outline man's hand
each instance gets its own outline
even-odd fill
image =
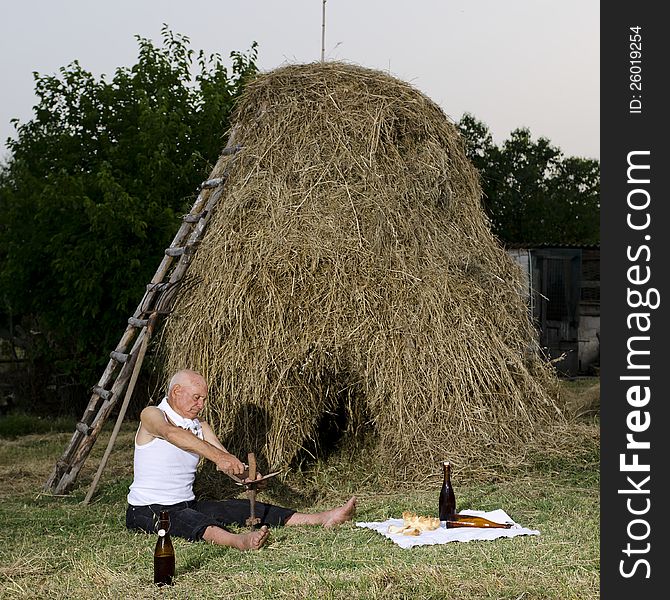
[[[228,474],[237,476],[242,475],[245,471],[245,465],[238,459],[230,453],[222,451],[219,458],[215,461],[217,466],[217,470],[223,471]]]

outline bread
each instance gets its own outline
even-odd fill
[[[424,531],[428,531],[438,529],[440,526],[440,522],[438,518],[434,517],[419,516],[414,513],[407,511],[402,512],[403,520],[403,526],[389,525],[387,529],[388,533],[412,536],[418,536]]]

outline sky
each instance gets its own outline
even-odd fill
[[[468,112],[487,125],[497,144],[503,143],[513,129],[528,127],[534,139],[545,136],[566,155],[600,159],[599,65],[600,61],[600,3],[592,0],[340,0],[326,0],[324,60],[342,61],[386,72],[409,83],[435,101],[454,122]],[[35,103],[33,71],[48,76],[77,59],[85,70],[111,78],[116,68],[135,64],[138,50],[136,35],[160,45],[162,24],[189,38],[191,49],[220,54],[228,64],[231,51],[247,52],[255,41],[258,45],[258,66],[263,73],[287,64],[311,63],[321,60],[324,0],[115,0],[111,2],[83,0],[0,0],[0,82],[0,137],[3,157],[8,156],[3,142],[14,135],[13,117],[24,123],[31,118]]]

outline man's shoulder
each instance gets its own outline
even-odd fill
[[[146,407],[141,411],[140,416],[140,420],[147,417],[151,418],[152,417],[154,418],[158,416],[164,415],[163,411],[155,405],[151,405]]]
[[[140,414],[140,424],[138,432],[138,438],[142,438],[145,442],[150,440],[147,438],[159,437],[163,437],[163,429],[169,423],[164,412],[156,406],[146,406]]]

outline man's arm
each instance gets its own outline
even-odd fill
[[[228,452],[224,447],[214,432],[209,425],[205,422],[201,422],[204,438],[208,442],[214,446],[224,451],[224,452]],[[248,477],[249,473],[247,467],[242,475],[242,479],[248,482],[249,478]],[[265,489],[265,482],[259,483],[259,489]],[[257,470],[256,478],[258,479],[262,478],[262,474]]]
[[[201,421],[200,422],[203,432],[204,440],[217,448],[225,452],[228,452],[211,428],[208,423]]]
[[[191,432],[176,426],[166,420],[163,412],[154,406],[144,408],[140,416],[141,425],[150,436],[161,438],[186,451],[195,453],[214,462],[219,470],[232,475],[242,475],[245,470],[244,464],[226,450],[214,436],[213,439],[217,441],[218,445],[212,443],[213,433],[208,425],[207,429],[211,435],[207,435],[203,426],[204,441],[199,438]]]

